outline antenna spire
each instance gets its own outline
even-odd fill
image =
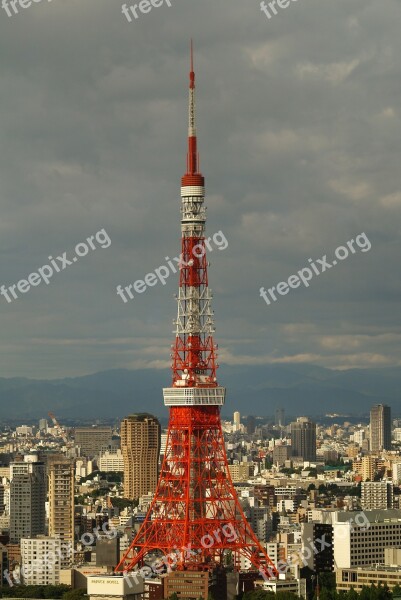
[[[193,52],[193,42],[192,37],[190,41],[190,46],[191,70],[191,77],[193,74],[193,81],[194,79],[194,69]]]
[[[198,161],[197,144],[196,129],[195,106],[195,78],[193,52],[193,41],[191,38],[190,45],[190,63],[189,86],[189,118],[188,141],[188,149],[187,164],[188,174],[193,175],[198,173]]]

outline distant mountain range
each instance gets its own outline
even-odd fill
[[[322,415],[333,412],[342,414],[367,415],[371,406],[377,403],[386,403],[393,407],[393,416],[401,415],[401,368],[359,369],[336,371],[312,365],[277,365],[234,367],[223,365],[219,373],[219,382],[227,387],[226,405],[223,409],[223,415],[231,415],[237,409],[244,415],[251,414],[263,416],[273,415],[277,407],[284,407],[287,415]],[[45,417],[50,410],[60,418],[90,420],[119,417],[135,412],[146,411],[162,417],[168,415],[163,405],[162,388],[170,385],[171,377],[167,370],[109,370],[81,377],[53,380],[37,380],[21,378],[0,378],[0,420],[25,420]]]

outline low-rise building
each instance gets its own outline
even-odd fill
[[[366,566],[351,568],[341,568],[336,571],[336,584],[337,592],[347,592],[353,589],[357,592],[360,592],[364,586],[371,587],[373,584],[377,586],[380,585],[386,586],[391,590],[396,586],[401,586],[401,566],[389,566],[381,564],[374,564]]]

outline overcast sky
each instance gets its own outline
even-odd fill
[[[225,251],[212,250],[209,278],[213,293],[220,361],[231,365],[306,362],[333,368],[392,366],[401,364],[400,294],[401,166],[401,3],[393,0],[297,0],[268,20],[256,0],[173,0],[130,23],[121,13],[121,0],[42,0],[10,17],[0,8],[0,206],[1,284],[9,287],[47,263],[49,255],[74,254],[75,245],[104,227],[111,240],[110,248],[97,249],[53,277],[49,285],[40,284],[10,303],[1,296],[1,376],[56,377],[80,375],[111,368],[163,368],[169,364],[177,284],[174,276],[124,304],[115,289],[140,279],[180,252],[180,181],[186,162],[188,53],[189,37],[195,38],[198,132],[202,171],[206,178],[209,234],[222,230],[229,244]],[[271,288],[324,254],[331,260],[336,248],[364,231],[372,245],[370,252],[359,252],[268,306],[259,295],[259,287]]]

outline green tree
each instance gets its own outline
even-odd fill
[[[268,592],[261,590],[257,590],[255,591],[251,591],[247,592],[242,596],[242,600],[268,600],[270,597]]]
[[[59,585],[49,585],[44,587],[44,598],[53,599],[58,599],[64,597],[65,594],[71,591],[71,587],[67,585],[61,584]]]
[[[359,599],[359,595],[358,594],[352,587],[351,589],[347,594],[347,600],[357,600]]]
[[[70,590],[63,594],[62,599],[63,600],[80,600],[84,598],[86,596],[87,592],[86,588],[76,588],[78,589]]]
[[[335,590],[336,588],[336,582],[335,573],[331,572],[321,572],[323,573],[319,573],[319,587],[323,589],[331,590]]]

